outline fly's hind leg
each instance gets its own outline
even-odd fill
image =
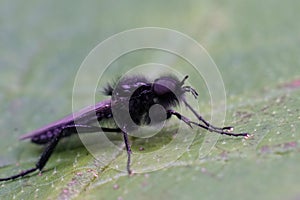
[[[56,146],[60,139],[62,134],[61,133],[59,134],[53,138],[51,140],[46,147],[40,157],[38,161],[37,162],[35,167],[21,172],[18,174],[5,178],[1,178],[0,181],[6,181],[15,179],[19,177],[22,177],[26,175],[35,172],[33,171],[39,170],[41,171],[47,162]]]
[[[84,132],[90,132],[88,133],[100,131],[107,132],[120,132],[120,129],[116,128],[111,128],[113,129],[107,128],[103,128],[94,126],[82,125],[69,125],[64,127],[63,127],[60,132],[56,135],[48,142],[46,147],[42,153],[34,168],[29,169],[23,171],[18,174],[5,178],[0,178],[0,181],[6,181],[15,179],[32,173],[36,171],[37,170],[42,171],[42,170],[51,156],[60,139],[63,137],[72,133],[81,131]]]
[[[68,132],[75,133],[85,133],[102,132],[121,132],[121,129],[117,128],[108,128],[95,126],[87,125],[75,124],[77,125],[69,125],[64,127],[69,130],[68,131]]]

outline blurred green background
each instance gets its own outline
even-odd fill
[[[299,1],[288,0],[244,1],[230,0],[225,2],[217,0],[209,1],[115,1],[10,1],[0,0],[0,137],[0,176],[4,177],[17,173],[22,169],[33,167],[43,148],[18,139],[19,136],[57,119],[72,111],[72,91],[75,75],[81,63],[88,53],[99,43],[112,35],[125,30],[140,27],[155,26],[177,30],[190,36],[204,46],[218,66],[225,84],[227,99],[227,113],[226,124],[236,126],[237,130],[248,131],[256,136],[252,139],[246,141],[236,138],[221,137],[209,156],[202,160],[198,159],[199,148],[204,136],[197,136],[189,150],[179,159],[168,168],[147,174],[139,174],[129,177],[125,174],[99,165],[75,137],[62,141],[51,158],[42,176],[35,175],[14,181],[0,183],[0,199],[238,199],[300,199],[300,180],[299,134],[300,118],[299,108],[300,48]],[[139,144],[138,140],[133,142],[133,148],[138,152]],[[153,147],[151,142],[144,144],[145,149]],[[163,138],[156,143],[164,145]],[[149,160],[144,166],[154,164]],[[124,162],[123,156],[119,161]]]

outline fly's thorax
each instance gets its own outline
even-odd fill
[[[115,86],[112,93],[112,107],[114,118],[117,121],[123,126],[134,127],[138,127],[141,125],[151,125],[154,121],[158,123],[165,120],[167,111],[173,107],[178,105],[181,101],[185,92],[182,88],[183,83],[175,77],[171,76],[163,76],[153,81],[150,81],[145,78],[140,76],[134,77],[126,77],[121,79]]]

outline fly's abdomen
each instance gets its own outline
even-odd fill
[[[33,143],[40,144],[45,144],[51,141],[55,136],[61,132],[62,128],[56,128],[52,130],[49,130],[45,132],[42,134],[37,135],[32,137],[31,140]]]

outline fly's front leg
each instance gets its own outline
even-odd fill
[[[192,108],[192,106],[187,103],[188,102],[184,100],[185,105],[189,108],[198,119],[200,121],[204,123],[206,127],[210,127],[210,129],[216,130],[215,132],[219,131],[223,132],[221,131],[226,131],[228,132],[233,131],[233,127],[230,126],[226,127],[222,127],[222,128],[214,126],[208,122],[200,115]]]
[[[192,121],[186,117],[182,115],[176,111],[172,110],[168,110],[167,112],[167,116],[169,117],[173,115],[177,117],[180,120],[184,122],[191,127],[191,125],[195,125],[202,128],[207,130],[213,132],[229,136],[233,136],[237,137],[242,136],[246,138],[249,138],[251,135],[247,133],[235,133],[229,132],[226,130],[222,130],[216,129],[210,126],[205,125],[197,123]]]

